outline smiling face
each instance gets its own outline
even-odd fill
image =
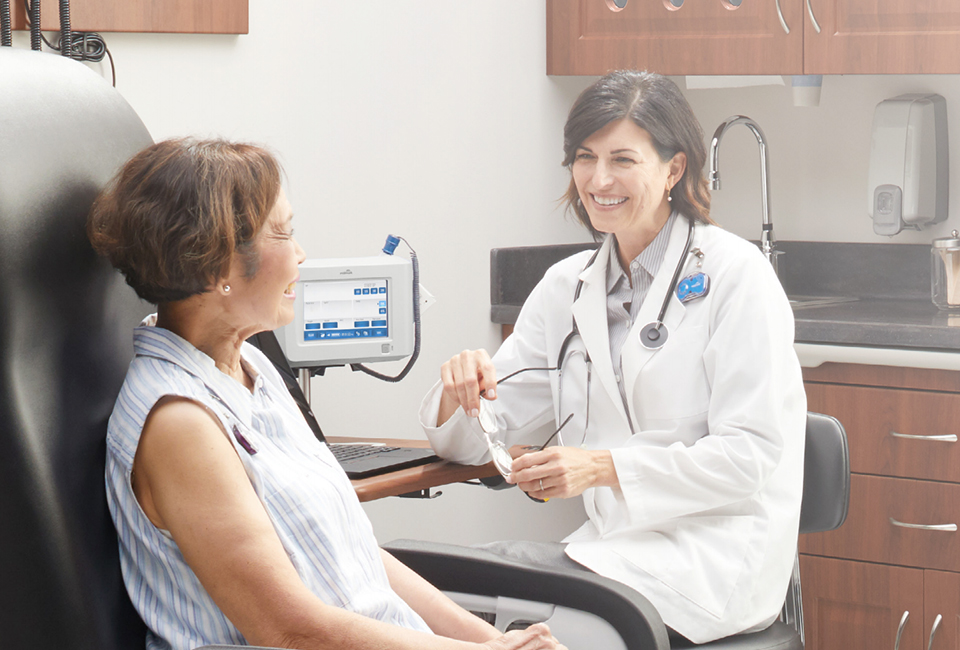
[[[255,273],[247,274],[243,261],[239,259],[232,264],[230,276],[225,282],[231,289],[230,311],[234,313],[242,323],[242,328],[260,331],[273,330],[292,321],[294,316],[295,284],[299,276],[299,265],[306,259],[305,253],[293,237],[292,209],[282,188],[275,204],[262,228],[252,243],[253,250],[246,254],[256,256]]]
[[[680,179],[685,168],[686,158],[682,151],[666,162],[660,159],[649,133],[629,120],[619,120],[608,124],[585,139],[577,149],[572,168],[574,184],[592,225],[597,231],[616,235],[622,259],[628,263],[650,243],[666,222],[671,212],[670,204],[667,200],[668,192]]]

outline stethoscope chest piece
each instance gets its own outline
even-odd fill
[[[661,322],[652,322],[643,327],[639,334],[640,343],[647,349],[656,350],[663,346],[668,337],[668,331],[665,325]]]

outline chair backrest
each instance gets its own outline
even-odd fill
[[[120,577],[117,542],[106,505],[103,474],[106,424],[132,354],[131,329],[148,310],[110,267],[95,255],[85,236],[85,220],[93,199],[124,161],[152,141],[136,113],[109,84],[82,64],[58,56],[5,47],[0,48],[0,450],[0,644],[3,648],[124,650],[144,647],[143,627],[125,595]]]
[[[850,484],[849,455],[846,434],[840,422],[831,416],[809,412],[807,416],[804,467],[804,478],[800,522],[800,533],[822,532],[838,528],[846,519],[849,504]]]

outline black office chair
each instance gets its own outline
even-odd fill
[[[608,622],[620,636],[624,647],[630,650],[667,650],[671,648],[697,648],[701,650],[802,650],[804,646],[799,568],[797,563],[780,620],[761,632],[737,635],[700,645],[675,641],[672,647],[661,619],[649,602],[614,581],[596,576],[573,583],[565,582],[584,572],[527,567],[484,551],[434,543],[403,540],[386,545],[386,549],[429,581],[446,591],[483,595],[487,598],[470,606],[471,598],[461,601],[474,611],[495,612],[500,609],[500,627],[510,626],[515,616],[522,623],[546,621],[562,640],[574,650],[573,635],[584,629],[582,620],[571,624],[562,619],[569,612],[523,603],[501,605],[496,598],[508,598],[537,603],[544,602],[543,593],[549,596],[548,603],[594,614]],[[846,520],[850,488],[849,456],[845,431],[835,418],[815,413],[807,413],[803,491],[799,533],[822,532],[838,528]],[[470,590],[463,589],[463,576],[469,576]],[[584,648],[614,646],[585,643]],[[540,610],[547,614],[541,618],[534,617]],[[646,624],[637,621],[638,616],[646,617]],[[562,635],[571,628],[571,636]]]

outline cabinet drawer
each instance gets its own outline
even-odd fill
[[[833,415],[842,423],[848,435],[851,471],[861,473],[960,482],[960,442],[934,438],[956,436],[960,430],[960,395],[948,393],[849,386],[833,384],[807,383],[808,410]]]
[[[954,484],[859,475],[852,475],[851,480],[850,508],[847,521],[836,531],[803,535],[800,539],[801,553],[960,572],[960,532],[906,528],[892,523],[891,518],[902,523],[918,525],[944,525],[960,523],[960,485]]]

